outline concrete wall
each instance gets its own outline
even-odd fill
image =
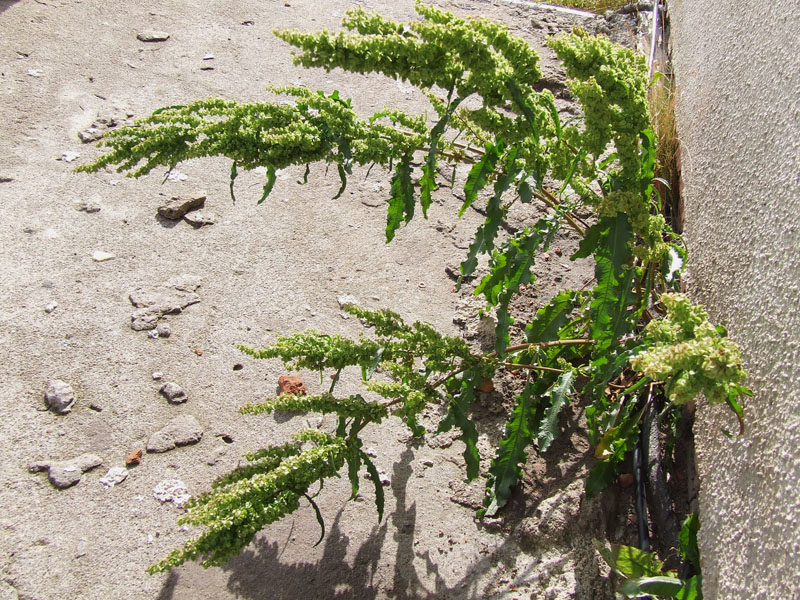
[[[714,319],[728,323],[730,334],[742,347],[754,395],[745,405],[747,429],[744,438],[730,441],[719,432],[722,427],[734,430],[735,423],[726,409],[702,405],[698,411],[697,451],[700,476],[701,550],[704,561],[704,588],[708,599],[800,598],[800,13],[798,0],[670,0],[673,58],[678,90],[677,119],[682,144],[686,225],[685,232],[690,252],[689,294],[706,305]]]

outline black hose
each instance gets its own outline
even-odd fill
[[[635,505],[637,520],[639,547],[643,552],[651,552],[648,522],[647,503],[645,480],[645,467],[643,458],[642,443],[642,437],[647,434],[645,428],[642,428],[634,450],[634,470],[635,492]]]

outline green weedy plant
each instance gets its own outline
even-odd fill
[[[482,19],[462,19],[418,2],[416,9],[422,19],[405,25],[357,7],[347,12],[343,25],[350,33],[277,31],[276,35],[299,49],[294,61],[302,66],[379,73],[409,82],[426,92],[439,119],[430,128],[425,117],[387,109],[363,120],[341,96],[292,87],[271,90],[295,98],[292,104],[273,102],[242,104],[217,98],[164,108],[130,126],[109,133],[101,143],[112,150],[79,171],[95,171],[112,165],[134,177],[193,158],[222,155],[231,159],[231,195],[239,169],[267,168],[262,200],[270,193],[279,168],[316,163],[336,164],[343,191],[354,165],[380,165],[392,171],[386,241],[415,216],[417,203],[426,217],[442,164],[470,164],[461,215],[487,190],[486,215],[460,268],[463,277],[475,273],[481,253],[488,255],[488,269],[475,289],[497,317],[496,347],[492,353],[476,353],[461,339],[445,336],[424,323],[407,324],[393,311],[345,308],[373,328],[372,335],[355,340],[310,331],[286,336],[264,349],[240,348],[255,358],[280,358],[287,366],[337,373],[329,392],[318,396],[284,396],[240,409],[251,414],[283,410],[310,410],[338,415],[336,432],[301,431],[292,443],[248,454],[248,463],[214,482],[211,491],[193,498],[180,522],[206,527],[200,535],[149,569],[157,573],[198,557],[204,566],[219,565],[247,545],[261,528],[298,508],[301,497],[308,500],[323,520],[308,489],[346,467],[355,497],[362,467],[374,481],[378,518],[382,518],[384,499],[376,468],[362,448],[361,431],[390,417],[401,418],[416,437],[426,434],[417,417],[427,405],[447,406],[437,431],[460,430],[468,479],[479,476],[476,423],[469,417],[477,386],[501,369],[526,369],[530,376],[515,401],[489,470],[482,514],[493,515],[507,503],[531,446],[543,453],[559,434],[558,414],[576,395],[587,398],[588,434],[598,460],[586,483],[591,494],[607,485],[634,444],[645,407],[660,394],[668,395],[667,408],[686,403],[702,390],[711,402],[727,402],[741,421],[740,395],[747,392],[739,353],[722,328],[710,325],[704,312],[677,292],[686,254],[679,237],[666,225],[654,183],[655,145],[648,118],[648,78],[644,57],[580,30],[547,41],[566,67],[571,91],[583,107],[583,118],[563,124],[550,91],[534,89],[540,77],[537,52],[501,25]],[[564,226],[581,234],[580,248],[573,257],[594,257],[594,288],[560,293],[523,326],[524,338],[511,339],[511,303],[522,286],[535,280],[535,261]],[[504,240],[499,230],[511,204],[537,199],[549,207],[543,217]],[[351,367],[360,370],[366,392],[345,398],[334,395],[339,374]],[[422,161],[418,192],[412,181],[415,159]],[[465,108],[465,99],[480,99],[480,108]],[[591,208],[595,217],[580,219]]]

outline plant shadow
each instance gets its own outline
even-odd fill
[[[351,540],[341,528],[344,507],[340,509],[324,538],[322,556],[317,560],[282,562],[282,556],[292,534],[291,529],[284,543],[260,535],[252,544],[222,567],[222,572],[227,573],[227,592],[233,597],[251,600],[293,600],[304,597],[327,599],[373,600],[378,598],[417,599],[478,599],[486,597],[481,588],[482,577],[510,552],[505,552],[506,541],[494,553],[472,564],[462,579],[448,585],[429,552],[415,552],[416,503],[407,504],[406,487],[412,472],[413,450],[410,443],[394,466],[391,486],[396,502],[395,509],[381,525],[376,525],[354,555],[348,552]],[[157,600],[176,600],[183,597],[181,576],[193,577],[178,570],[170,573]],[[396,544],[395,556],[391,560],[383,553],[390,527]],[[379,573],[380,562],[385,566],[387,562],[391,564],[392,573]],[[414,563],[417,558],[418,565],[426,572],[420,575]]]

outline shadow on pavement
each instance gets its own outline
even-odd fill
[[[229,573],[227,587],[232,596],[250,600],[295,600],[299,598],[366,600],[389,597],[403,600],[420,599],[479,599],[485,597],[480,585],[481,576],[493,568],[493,560],[488,557],[473,564],[464,578],[449,587],[428,552],[414,554],[414,534],[416,522],[416,503],[406,504],[406,486],[412,471],[413,451],[409,445],[393,467],[392,490],[396,500],[396,509],[382,524],[373,528],[368,540],[361,545],[352,559],[348,560],[349,537],[339,527],[344,508],[338,512],[324,539],[323,557],[313,562],[281,563],[283,549],[279,542],[261,537],[223,567],[223,571]],[[391,585],[385,575],[379,583],[375,579],[389,527],[397,544],[393,564],[394,571]],[[173,570],[165,582],[157,600],[173,600],[180,576]],[[415,559],[422,559],[425,564],[424,582],[414,566]]]

